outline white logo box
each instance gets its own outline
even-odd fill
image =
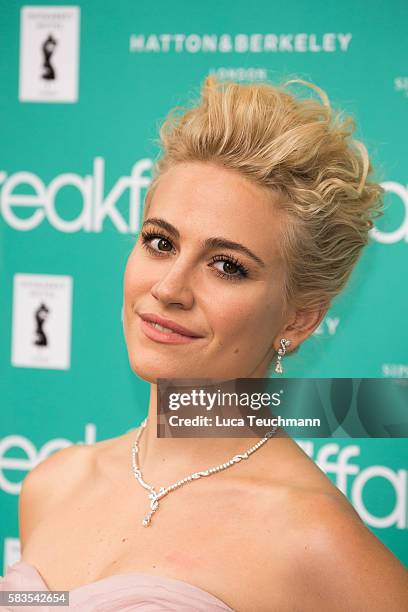
[[[24,274],[16,273],[13,280],[12,333],[11,362],[13,366],[50,369],[70,369],[72,302],[73,280],[71,276],[59,275]],[[38,319],[44,319],[41,326]]]
[[[66,102],[73,103],[78,101],[79,32],[80,12],[79,6],[22,6],[20,16],[20,62],[19,85],[19,100],[23,102]],[[43,80],[42,75],[49,71],[44,64],[46,60],[46,54],[43,48],[50,36],[54,40],[51,44],[54,48],[49,50],[49,63],[56,78]]]

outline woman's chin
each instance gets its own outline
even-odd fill
[[[156,359],[150,363],[146,358],[142,359],[139,357],[130,360],[130,366],[135,375],[147,382],[157,385],[157,379],[203,379],[230,380],[238,378],[246,378],[248,374],[238,369],[229,369],[229,371],[224,371],[218,367],[210,367],[206,368],[202,365],[194,367],[191,363],[182,364],[179,360],[177,363],[161,362]]]
[[[130,360],[130,366],[133,372],[139,377],[147,382],[157,384],[157,379],[162,378],[191,378],[191,370],[186,363],[184,368],[180,363],[172,365],[171,363],[167,362],[160,363],[157,359],[154,362],[150,363],[145,359],[136,358]]]

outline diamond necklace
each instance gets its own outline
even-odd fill
[[[194,473],[186,477],[167,487],[161,487],[157,493],[154,487],[146,483],[143,479],[141,471],[137,461],[137,456],[139,452],[139,448],[138,444],[143,431],[146,425],[148,417],[147,416],[140,426],[136,439],[132,447],[132,465],[133,473],[140,485],[149,491],[150,506],[151,510],[142,520],[142,525],[146,527],[150,525],[152,515],[156,512],[159,506],[159,500],[170,492],[183,485],[198,479],[204,476],[208,476],[228,468],[242,460],[246,459],[269,439],[274,435],[278,427],[277,425],[267,432],[265,436],[245,452],[234,456],[228,461],[224,463],[206,470]]]

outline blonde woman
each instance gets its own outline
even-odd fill
[[[135,374],[151,384],[147,420],[136,430],[89,446],[81,445],[62,450],[42,462],[25,478],[20,498],[21,561],[9,567],[1,588],[38,588],[70,591],[71,604],[80,610],[236,610],[241,612],[270,611],[400,611],[408,609],[408,572],[394,555],[368,530],[345,497],[290,437],[281,434],[268,440],[241,461],[174,488],[159,502],[154,493],[196,473],[221,465],[255,445],[254,438],[172,439],[156,437],[157,378],[213,378],[266,377],[285,339],[282,363],[315,331],[333,299],[344,287],[365,244],[374,218],[381,213],[382,187],[368,178],[372,169],[365,146],[353,140],[354,120],[333,111],[323,90],[299,79],[322,97],[301,99],[289,92],[290,81],[281,85],[220,83],[211,75],[205,81],[200,101],[180,114],[171,111],[160,132],[163,149],[146,200],[141,231],[128,258],[124,278],[123,323],[130,365]]]

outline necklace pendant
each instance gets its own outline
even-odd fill
[[[159,503],[155,497],[156,496],[152,496],[153,498],[150,504],[151,511],[149,513],[142,521],[142,525],[146,527],[150,525],[152,515],[155,513],[158,508]]]
[[[151,514],[149,514],[142,520],[142,524],[144,527],[148,527],[150,525],[151,519]]]
[[[158,494],[153,489],[149,495],[150,503],[150,507],[153,512],[157,509],[159,503],[158,500]]]
[[[150,507],[153,512],[157,510],[159,503],[157,499],[158,498],[153,498],[151,502],[150,503]]]
[[[151,518],[154,513],[158,508],[159,504],[159,502],[157,498],[158,497],[158,493],[153,490],[152,489],[148,496],[151,501],[150,502],[150,506],[151,510],[148,515],[146,515],[142,521],[142,525],[146,527],[148,527],[149,526],[151,522]]]

